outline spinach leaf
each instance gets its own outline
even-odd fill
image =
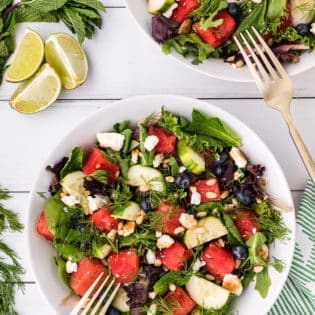
[[[211,117],[200,111],[201,110],[194,109],[192,113],[192,121],[190,125],[185,130],[191,133],[195,133],[198,135],[202,135],[208,137],[212,137],[221,141],[228,146],[241,146],[241,140],[239,136],[226,125],[223,121],[216,117]]]
[[[69,286],[69,275],[66,271],[66,263],[61,257],[55,256],[57,257],[54,257],[55,264],[57,265],[58,273],[59,277],[65,285]]]
[[[79,147],[75,147],[70,154],[68,160],[62,169],[60,173],[60,177],[61,179],[65,177],[66,175],[75,171],[79,171],[82,170],[83,158],[83,149]]]
[[[271,281],[269,276],[268,269],[266,266],[262,271],[256,274],[256,278],[255,289],[256,290],[258,291],[262,298],[266,298],[269,288],[271,284]]]
[[[270,0],[268,1],[267,14],[267,20],[271,22],[279,21],[281,16],[283,16],[285,12],[287,0]]]
[[[231,244],[243,244],[243,242],[239,232],[232,219],[229,215],[225,214],[223,214],[222,218],[224,226],[225,226],[228,231],[228,242]]]
[[[264,266],[267,264],[266,263],[259,254],[259,251],[261,247],[265,244],[267,240],[265,236],[262,232],[258,232],[254,234],[253,234],[250,238],[246,243],[246,244],[249,248],[249,255],[248,257],[250,264],[252,267],[257,266]]]

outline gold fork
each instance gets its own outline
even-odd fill
[[[115,280],[109,275],[104,279],[102,283],[101,282],[102,276],[103,278],[104,273],[101,273],[91,286],[81,298],[78,303],[69,315],[87,315],[85,314],[94,315],[96,314],[101,315],[105,315],[105,314],[118,291],[120,284],[115,284]],[[91,293],[95,288],[100,282],[101,284],[93,296],[90,298]],[[111,288],[113,290],[110,292]]]
[[[239,49],[255,81],[258,88],[267,104],[271,107],[281,112],[288,126],[291,137],[308,172],[314,184],[315,182],[315,163],[292,119],[290,111],[290,106],[293,95],[293,87],[290,78],[277,58],[261,36],[253,26],[252,30],[256,37],[256,39],[247,29],[246,32],[247,38],[240,32],[240,36],[247,49],[250,54],[251,59],[241,44],[237,37],[234,36],[233,38]],[[252,47],[255,47],[256,52],[255,53]]]

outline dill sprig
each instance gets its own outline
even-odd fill
[[[24,271],[20,263],[17,254],[0,239],[0,314],[12,315],[16,315],[17,313],[14,308],[15,294],[15,289],[19,288],[23,293],[24,287],[21,277]],[[0,201],[0,238],[6,230],[16,231],[20,231],[23,229],[23,225],[18,220],[17,214],[5,208],[3,204]],[[9,194],[8,190],[4,189],[0,187],[0,200],[7,200],[12,197]]]

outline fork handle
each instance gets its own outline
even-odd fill
[[[291,137],[305,166],[306,169],[314,184],[315,184],[315,164],[313,159],[303,140],[292,119],[290,112],[284,112],[283,115],[287,123]]]

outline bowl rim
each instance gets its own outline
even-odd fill
[[[196,98],[179,95],[169,94],[150,94],[146,95],[140,95],[114,101],[108,104],[102,106],[97,110],[91,113],[79,121],[58,141],[47,155],[43,162],[36,173],[29,196],[27,206],[27,214],[25,227],[27,244],[27,257],[29,261],[36,285],[39,289],[40,293],[44,298],[52,311],[56,312],[55,306],[51,303],[43,289],[39,283],[41,282],[34,267],[32,255],[31,237],[34,232],[34,221],[31,220],[32,202],[37,195],[36,187],[38,185],[43,171],[49,163],[56,150],[66,140],[64,139],[74,132],[86,121],[93,119],[93,117],[116,108],[117,105],[122,106],[126,103],[127,106],[129,102],[136,102],[139,100],[145,100],[160,99],[164,101],[161,104],[166,101],[171,103],[173,99],[180,99],[186,102],[195,103],[197,108],[201,104],[208,106],[210,113],[213,108],[219,117],[223,114],[238,123],[244,128],[251,131],[252,135],[259,139],[270,155],[277,168],[279,169],[285,189],[289,192],[288,199],[291,206],[292,204],[293,225],[291,229],[290,238],[291,250],[286,261],[285,269],[281,273],[283,276],[283,281],[277,288],[273,297],[268,296],[272,301],[269,306],[268,312],[275,303],[283,288],[287,280],[292,265],[296,236],[296,222],[295,209],[291,191],[281,166],[270,149],[257,133],[250,128],[240,119],[229,112],[211,103]]]
[[[230,76],[220,75],[220,73],[211,73],[207,71],[203,70],[199,67],[189,62],[182,56],[173,51],[166,57],[168,57],[180,64],[196,72],[207,76],[216,79],[218,79],[229,82],[250,83],[255,83],[255,81],[252,77],[248,71],[248,75],[249,74],[248,78],[237,78],[234,76],[228,77]],[[132,9],[131,9],[129,4],[131,0],[124,0],[127,10],[132,18],[134,22],[141,31],[148,38],[153,42],[155,46],[159,48],[161,54],[161,45],[155,41],[151,35],[146,31],[138,21],[134,14]],[[303,73],[311,70],[315,68],[315,50],[309,53],[314,55],[314,62],[311,66],[303,65],[299,64],[300,68],[299,70],[297,69],[291,70],[290,75],[292,77]]]

